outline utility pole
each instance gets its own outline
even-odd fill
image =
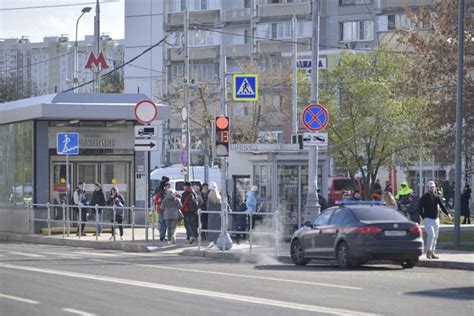
[[[458,15],[458,48],[457,71],[457,87],[456,118],[456,132],[455,155],[455,218],[454,243],[456,247],[460,246],[460,228],[461,194],[461,170],[462,166],[461,162],[462,156],[462,145],[463,111],[463,82],[464,76],[463,72],[464,64],[464,26],[465,0],[459,0]]]
[[[97,0],[96,3],[95,15],[94,22],[94,32],[96,43],[96,57],[98,57],[101,51],[100,48],[100,9],[99,0]],[[93,91],[96,93],[100,93],[100,72],[98,68],[93,74],[94,83],[93,84]]]
[[[297,104],[297,46],[297,19],[295,13],[292,20],[292,30],[293,34],[292,39],[293,43],[292,60],[292,71],[293,75],[292,82],[292,102],[293,120],[292,133],[297,136],[298,130]]]
[[[308,150],[309,154],[308,173],[308,188],[307,199],[305,207],[305,221],[312,221],[316,215],[320,214],[320,207],[318,199],[317,190],[318,153],[318,146],[309,146]],[[318,70],[319,48],[319,0],[312,0],[312,20],[313,24],[312,45],[311,83],[311,103],[318,103]]]
[[[184,92],[184,106],[186,109],[186,136],[185,134],[186,142],[186,153],[187,157],[186,162],[186,171],[185,180],[189,182],[190,176],[191,150],[190,122],[190,112],[189,95],[190,73],[189,50],[189,17],[188,2],[186,2],[184,16],[184,69],[185,73]]]

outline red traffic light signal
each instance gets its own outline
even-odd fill
[[[215,132],[215,137],[216,153],[215,151],[217,157],[227,157],[229,154],[229,143],[230,137],[229,128],[230,122],[228,116],[217,116],[215,122],[216,129]]]

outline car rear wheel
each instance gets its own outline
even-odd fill
[[[338,245],[337,250],[337,261],[340,268],[345,269],[353,268],[354,266],[354,261],[350,254],[349,249],[349,248],[346,242],[343,241]]]
[[[297,265],[305,265],[309,263],[310,259],[304,257],[304,250],[300,240],[294,240],[291,245],[291,258],[294,264]]]
[[[401,262],[401,264],[402,268],[407,269],[413,268],[416,264],[418,260],[414,259],[403,259]]]

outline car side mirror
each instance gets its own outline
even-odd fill
[[[312,229],[313,229],[313,223],[310,221],[305,221],[303,225]]]

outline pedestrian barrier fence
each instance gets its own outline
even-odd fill
[[[147,231],[146,238],[148,242],[148,229],[151,228],[153,241],[155,240],[155,231],[157,224],[154,220],[150,220],[148,215],[152,209],[139,208],[132,205],[131,207],[103,206],[88,206],[45,203],[47,204],[40,204],[30,203],[28,208],[34,212],[28,212],[28,219],[29,223],[34,222],[46,222],[49,236],[51,236],[51,225],[60,225],[62,228],[62,237],[70,236],[71,227],[76,224],[78,237],[81,238],[82,234],[82,224],[86,223],[90,225],[90,221],[83,221],[82,211],[86,211],[95,214],[95,219],[94,223],[96,240],[98,240],[98,230],[99,226],[112,228],[115,233],[113,235],[113,240],[116,241],[116,234],[115,229],[121,226],[124,228],[131,228],[132,234],[132,241],[135,241],[135,228],[145,228]],[[99,213],[102,209],[102,213],[109,212],[113,221],[109,222],[100,221]],[[145,220],[144,224],[137,224],[135,220],[137,211],[141,212],[145,212]],[[59,219],[51,219],[51,213],[54,208],[60,209],[62,214]],[[123,218],[129,218],[128,222],[117,223],[117,213],[123,213]],[[37,213],[46,209],[47,213],[46,218],[37,218]],[[77,213],[77,220],[73,217]],[[31,213],[34,215],[31,219]]]
[[[267,236],[274,237],[276,255],[279,256],[279,232],[280,224],[279,211],[271,212],[240,212],[234,211],[230,212],[212,211],[198,209],[198,250],[200,250],[202,246],[202,233],[209,233],[207,232],[219,233],[222,235],[226,233],[233,234],[248,235],[249,247],[249,252],[253,253],[254,237],[259,236]],[[203,229],[201,217],[202,214],[217,214],[221,216],[221,223],[224,223],[219,230],[207,229]],[[236,216],[238,215],[245,216],[248,223],[248,229],[242,230],[232,230],[229,226],[228,216]],[[270,231],[266,231],[256,230],[254,225],[255,221],[255,216],[272,217],[270,228]],[[225,251],[225,247],[223,247],[223,251]]]

